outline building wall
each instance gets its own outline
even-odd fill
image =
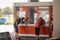
[[[60,0],[54,0],[53,4],[53,8],[54,16],[53,14],[54,18],[53,16],[54,20],[53,18],[54,22],[53,33],[53,37],[60,37]]]

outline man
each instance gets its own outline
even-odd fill
[[[41,17],[39,18],[38,18],[36,22],[35,29],[36,39],[38,40],[38,37],[40,33],[40,27],[44,25],[45,23],[44,19]]]
[[[25,22],[25,18],[17,18],[14,23],[14,28],[15,32],[14,35],[17,39],[18,37],[18,24],[24,24]]]
[[[17,34],[18,36],[18,25],[20,22],[20,18],[17,18],[14,23],[14,28],[15,32],[14,35],[17,39],[18,38]]]

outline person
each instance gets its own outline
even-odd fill
[[[19,17],[15,20],[14,24],[14,28],[15,32],[14,34],[15,38],[18,38],[18,25],[20,24],[24,24],[25,22],[25,18],[19,18]]]
[[[53,33],[53,14],[51,14],[51,30]]]
[[[40,27],[44,25],[45,24],[45,20],[41,17],[37,19],[36,22],[35,29],[36,39],[39,40],[38,37],[40,33]]]
[[[20,22],[20,18],[17,18],[14,22],[14,30],[15,30],[14,34],[15,38],[18,38],[17,34],[18,36],[18,25]]]
[[[51,14],[51,25],[50,25],[51,37],[53,37],[53,14]]]

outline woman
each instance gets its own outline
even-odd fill
[[[45,24],[45,22],[43,18],[41,17],[39,18],[38,18],[36,22],[35,29],[36,38],[37,40],[40,33],[40,27]]]

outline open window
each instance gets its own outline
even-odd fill
[[[45,26],[48,26],[49,24],[49,14],[48,7],[39,7],[39,10],[38,17],[43,17],[43,19],[44,19],[46,23]]]

